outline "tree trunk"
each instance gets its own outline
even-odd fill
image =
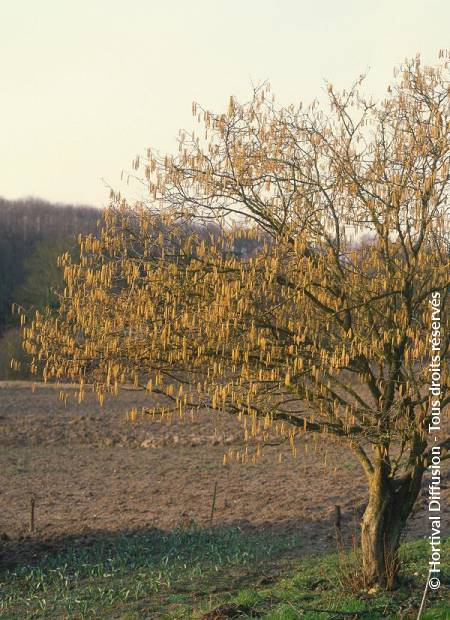
[[[361,545],[364,575],[367,587],[378,587],[384,589],[390,589],[395,587],[398,573],[398,552],[401,535],[420,489],[420,480],[415,480],[413,485],[410,476],[400,481],[395,481],[388,476],[386,467],[382,464],[378,464],[369,481],[369,501],[362,519]]]
[[[384,497],[380,496],[371,496],[362,521],[361,544],[364,575],[367,587],[379,587],[385,589],[389,589],[394,586],[397,570],[397,554],[403,525],[399,522],[392,528],[389,516],[392,512],[392,500],[388,495]]]

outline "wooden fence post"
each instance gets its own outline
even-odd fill
[[[215,506],[217,489],[217,482],[216,480],[214,487],[213,497],[211,509],[210,519],[209,524],[211,528],[213,522],[213,518]]]
[[[32,495],[30,502],[30,525],[29,523],[30,532],[34,532],[35,528],[35,499]]]
[[[335,530],[336,540],[338,547],[342,547],[342,542],[341,517],[342,519],[341,509],[340,505],[335,505],[335,517],[334,524]]]

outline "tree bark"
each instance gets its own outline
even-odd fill
[[[398,552],[401,536],[420,489],[421,474],[419,479],[408,476],[400,481],[393,480],[388,474],[389,467],[383,462],[377,464],[369,481],[369,501],[363,516],[361,531],[361,543],[363,570],[367,587],[378,587],[384,589],[390,589],[396,586],[398,571]]]

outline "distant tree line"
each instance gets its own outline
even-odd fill
[[[40,282],[35,284],[44,285],[47,278],[46,268],[53,262],[53,255],[66,244],[75,243],[78,233],[87,234],[96,230],[101,213],[98,209],[86,206],[53,204],[34,198],[14,201],[10,201],[0,198],[0,329],[11,323],[11,304],[17,300],[14,295],[26,281],[30,266],[40,277]],[[40,260],[42,264],[36,264]]]
[[[93,207],[77,205],[54,204],[35,198],[30,198],[12,201],[0,198],[0,379],[12,376],[8,369],[10,356],[20,353],[20,338],[17,322],[17,317],[12,315],[12,304],[17,303],[30,310],[53,305],[58,302],[55,292],[63,283],[61,271],[57,266],[57,257],[64,252],[77,249],[77,234],[97,233],[102,210]]]

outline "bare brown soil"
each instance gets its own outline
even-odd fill
[[[11,563],[21,556],[36,557],[43,551],[66,544],[68,538],[87,545],[99,534],[138,530],[152,527],[167,529],[192,521],[202,526],[209,523],[214,485],[217,481],[217,498],[214,516],[214,524],[238,524],[244,527],[280,528],[299,532],[305,552],[335,549],[333,525],[335,505],[341,505],[344,537],[349,540],[363,509],[366,486],[360,467],[347,450],[305,436],[300,439],[297,459],[293,459],[288,447],[267,447],[258,465],[222,464],[224,452],[231,446],[238,449],[241,443],[241,427],[234,419],[201,413],[192,421],[174,421],[171,425],[138,417],[134,424],[126,420],[126,410],[149,404],[148,395],[135,391],[124,391],[101,408],[91,394],[79,405],[72,396],[66,405],[59,400],[56,388],[41,385],[33,393],[28,382],[2,382],[0,386],[0,535],[4,562]],[[408,538],[428,535],[425,493],[419,500],[407,532]],[[29,533],[31,497],[35,499],[35,532]],[[276,461],[280,449],[283,457],[281,465]]]

